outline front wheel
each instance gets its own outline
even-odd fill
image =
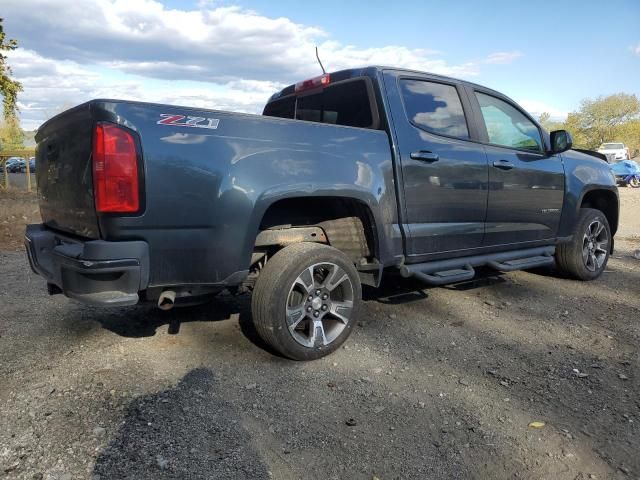
[[[284,248],[268,261],[258,277],[252,296],[252,315],[256,330],[262,339],[273,348],[285,356],[295,360],[313,360],[325,356],[339,348],[351,333],[361,302],[361,287],[358,273],[349,258],[337,249],[324,245],[312,243],[299,243]]]
[[[599,210],[588,208],[581,208],[573,237],[571,242],[559,245],[556,250],[556,266],[564,274],[579,280],[593,280],[600,276],[606,267],[608,261],[611,245],[611,233],[609,224],[604,214]]]
[[[630,186],[633,188],[637,188],[640,187],[640,178],[637,176],[633,176],[633,177],[629,179],[628,184]]]

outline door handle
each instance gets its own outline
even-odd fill
[[[505,170],[509,170],[513,168],[514,166],[512,163],[506,160],[501,160],[497,161],[494,161],[493,164],[494,167]]]
[[[416,151],[418,152],[413,152],[410,154],[410,158],[414,160],[424,161],[429,163],[437,161],[439,158],[438,154],[433,153],[428,151]]]

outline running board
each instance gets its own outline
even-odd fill
[[[487,263],[488,266],[497,270],[504,272],[509,272],[519,270],[523,270],[545,266],[553,264],[554,260],[552,256],[546,256],[538,256],[526,258],[512,260],[501,262],[495,261],[491,261]]]
[[[554,262],[553,255],[555,251],[555,246],[548,246],[528,249],[487,254],[414,264],[404,265],[400,268],[401,275],[406,278],[413,276],[430,285],[435,286],[470,280],[475,276],[474,267],[487,266],[503,272],[507,272],[549,265]]]
[[[417,278],[428,284],[436,286],[465,281],[470,280],[475,276],[475,270],[469,265],[465,265],[464,268],[442,271],[429,274],[417,271],[412,274]]]

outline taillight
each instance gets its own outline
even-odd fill
[[[323,75],[297,83],[295,86],[295,92],[297,93],[303,91],[308,90],[325,87],[330,84],[330,74],[323,74]]]
[[[95,126],[93,144],[93,176],[96,211],[104,213],[110,212],[125,213],[130,213],[139,211],[139,187],[137,154],[134,138],[129,132],[115,125],[103,123]]]

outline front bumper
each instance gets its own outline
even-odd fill
[[[57,286],[66,296],[92,305],[113,306],[133,305],[139,302],[139,292],[147,288],[149,281],[149,263],[148,244],[143,241],[110,242],[101,240],[82,240],[53,231],[40,224],[27,225],[25,237],[25,245],[29,262],[33,271],[44,277],[49,284]]]

